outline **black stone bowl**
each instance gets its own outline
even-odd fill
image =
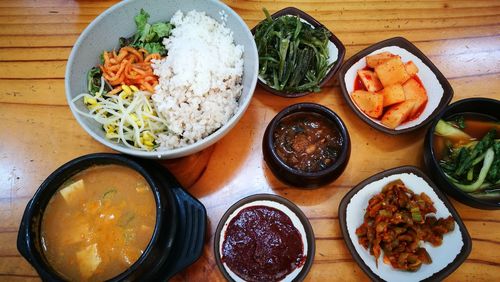
[[[44,211],[50,199],[62,184],[72,176],[81,171],[93,166],[112,164],[121,165],[134,169],[142,175],[151,187],[156,203],[156,223],[151,240],[143,253],[135,263],[126,271],[108,281],[157,280],[167,280],[176,273],[182,270],[197,260],[201,254],[203,245],[206,226],[206,210],[202,204],[186,192],[169,172],[158,164],[150,160],[143,160],[117,154],[97,153],[83,156],[66,163],[51,174],[41,185],[27,205],[20,225],[17,242],[17,247],[22,256],[33,266],[44,281],[65,281],[64,277],[54,270],[44,256],[41,244],[41,224]]]
[[[447,179],[440,167],[433,148],[435,127],[439,119],[446,119],[454,115],[462,113],[469,113],[482,115],[486,115],[499,121],[500,121],[500,101],[498,100],[485,98],[470,98],[457,101],[445,109],[442,114],[438,115],[427,131],[424,144],[424,162],[431,177],[441,190],[442,190],[457,200],[469,206],[481,209],[500,209],[500,203],[493,202],[476,198],[457,188],[451,183]]]
[[[334,180],[340,176],[344,170],[348,162],[350,155],[350,139],[348,131],[345,125],[339,116],[327,107],[313,103],[299,103],[290,106],[284,109],[275,116],[268,125],[264,134],[262,146],[264,159],[270,169],[277,178],[284,182],[297,187],[310,188],[318,187],[328,183]],[[333,123],[338,129],[343,140],[342,147],[337,159],[332,165],[322,170],[315,172],[307,172],[296,169],[289,166],[279,157],[275,149],[273,135],[280,121],[287,116],[298,112],[305,113],[315,113],[321,115]]]

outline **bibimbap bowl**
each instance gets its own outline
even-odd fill
[[[243,115],[249,104],[253,94],[257,80],[258,64],[258,58],[257,51],[253,37],[244,21],[230,8],[222,2],[211,0],[207,1],[203,0],[175,1],[160,0],[144,1],[133,0],[118,3],[99,15],[82,33],[75,44],[69,58],[65,76],[66,96],[71,109],[77,121],[89,135],[98,141],[114,150],[131,155],[147,158],[160,158],[165,159],[181,157],[197,152],[215,143],[231,130]],[[178,10],[184,13],[194,10],[204,13],[219,23],[224,21],[226,26],[232,33],[234,44],[243,46],[243,73],[241,79],[241,95],[237,101],[237,108],[227,122],[211,133],[193,143],[180,147],[155,151],[148,151],[131,148],[120,142],[114,142],[106,138],[106,132],[101,124],[91,117],[83,116],[77,112],[84,112],[88,114],[89,110],[81,99],[72,102],[79,94],[87,92],[87,73],[91,68],[100,64],[99,56],[104,52],[119,48],[119,38],[132,36],[136,30],[134,18],[143,8],[150,16],[148,23],[168,22]]]

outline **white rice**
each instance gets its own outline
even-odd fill
[[[154,73],[159,77],[159,82],[152,97],[158,111],[168,122],[168,132],[159,134],[157,141],[161,145],[157,150],[177,148],[194,143],[208,136],[226,123],[234,114],[238,107],[238,100],[242,91],[241,83],[243,71],[243,46],[234,44],[232,32],[222,24],[201,12],[191,11],[185,14],[177,10],[170,22],[175,25],[170,37],[165,39],[163,43],[168,51],[167,58],[153,62]]]

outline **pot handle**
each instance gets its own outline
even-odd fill
[[[176,242],[183,241],[187,243],[179,251],[174,265],[170,268],[166,274],[166,280],[168,280],[174,275],[193,263],[200,257],[203,250],[207,220],[205,207],[196,199],[178,186],[173,187],[175,196],[179,205],[179,226],[183,227],[178,232],[175,237],[181,239]]]
[[[28,207],[26,209],[23,214],[20,225],[17,238],[17,248],[19,252],[28,262],[32,263],[31,260],[31,256],[28,245],[29,243],[28,224],[29,224],[27,216],[28,211]],[[31,199],[26,206],[30,206],[32,201]]]

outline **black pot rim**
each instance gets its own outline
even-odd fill
[[[271,18],[275,19],[287,15],[298,16],[316,28],[323,28],[327,30],[330,34],[328,38],[330,42],[334,44],[338,50],[338,56],[337,60],[327,73],[326,73],[319,84],[320,88],[324,86],[331,78],[335,76],[342,64],[344,59],[346,50],[345,47],[338,37],[336,37],[332,31],[331,31],[317,20],[305,12],[295,7],[287,7],[278,11],[271,15]],[[275,95],[288,98],[294,98],[303,96],[307,95],[313,92],[308,91],[300,92],[287,92],[278,90],[273,88],[268,85],[258,77],[257,83],[267,91]],[[263,22],[261,21],[253,28],[251,30],[252,35],[255,35],[256,28]]]
[[[330,175],[345,167],[350,155],[350,137],[347,128],[340,117],[333,111],[327,107],[316,103],[298,103],[289,106],[280,111],[271,121],[267,126],[263,141],[263,149],[269,151],[269,157],[266,161],[273,172],[277,177],[281,179],[286,177],[282,175],[284,173],[301,177],[305,182],[313,178],[322,178]],[[278,155],[274,147],[273,134],[280,121],[284,118],[294,113],[315,113],[321,115],[333,123],[337,128],[343,140],[341,151],[336,161],[330,166],[322,170],[314,172],[306,172],[291,167],[284,162]],[[329,180],[333,181],[334,179]]]
[[[39,214],[41,220],[43,213],[48,203],[40,203],[40,201],[48,189],[52,189],[50,199],[54,193],[58,190],[61,184],[75,174],[92,166],[99,165],[113,164],[125,166],[135,170],[143,176],[150,186],[156,203],[156,221],[154,230],[151,239],[148,244],[143,253],[127,270],[107,281],[118,281],[122,280],[138,269],[152,251],[154,246],[159,241],[160,230],[164,221],[170,222],[168,237],[173,240],[177,226],[177,213],[173,196],[168,189],[164,189],[168,198],[168,206],[164,207],[160,200],[160,195],[159,188],[155,185],[152,177],[141,165],[131,158],[121,155],[109,153],[96,153],[82,156],[65,163],[48,176],[40,186],[26,207],[25,218],[22,219],[27,221],[24,231],[20,229],[20,232],[26,232],[27,236],[22,238],[26,241],[28,251],[31,255],[31,259],[26,257],[39,273],[43,273],[56,280],[65,280],[57,271],[53,269],[51,265],[45,262],[43,258],[43,253],[37,251],[35,245],[35,240],[40,240],[39,236],[31,236],[38,233],[33,228],[31,222]],[[163,209],[169,208],[169,219],[163,219]],[[171,246],[167,246],[163,251],[164,257],[168,256]],[[50,185],[54,182],[61,182],[55,188]],[[72,172],[67,176],[63,175],[68,170]]]
[[[500,203],[496,204],[492,202],[479,199],[469,195],[468,193],[462,191],[449,182],[441,169],[439,169],[439,166],[433,147],[434,139],[434,133],[437,122],[448,114],[448,113],[456,108],[469,103],[487,103],[496,104],[500,111],[500,100],[490,99],[492,98],[477,97],[472,98],[468,98],[457,101],[451,104],[435,118],[429,127],[426,134],[424,148],[426,152],[424,154],[424,161],[428,169],[432,171],[432,174],[437,175],[434,177],[440,179],[434,179],[446,184],[446,189],[453,193],[448,193],[457,200],[469,206],[482,209],[500,209]],[[481,110],[472,108],[468,112],[475,113]],[[431,169],[431,166],[435,166],[437,169]]]
[[[312,266],[314,259],[316,247],[315,246],[315,238],[313,229],[307,217],[298,206],[286,198],[277,195],[261,193],[263,194],[256,194],[245,197],[239,200],[228,208],[228,209],[221,218],[217,226],[214,237],[214,251],[216,263],[219,269],[227,281],[234,281],[225,269],[222,261],[221,260],[221,255],[219,250],[220,244],[220,235],[224,225],[231,214],[240,207],[248,203],[264,200],[276,202],[284,205],[292,211],[299,219],[304,228],[306,235],[306,239],[308,246],[307,258],[301,270],[293,280],[294,281],[302,281],[306,277]]]

